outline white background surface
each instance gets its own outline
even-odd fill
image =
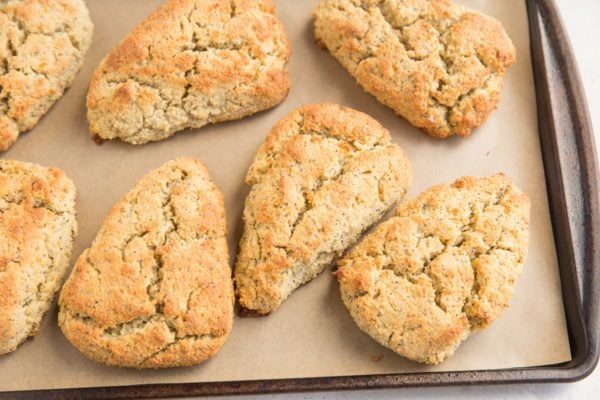
[[[598,367],[590,376],[581,382],[565,384],[513,385],[429,388],[358,391],[328,392],[250,396],[236,397],[236,399],[254,399],[258,400],[278,398],[287,400],[310,399],[362,399],[366,398],[389,399],[455,399],[459,398],[494,399],[596,399],[600,398],[600,370]],[[592,123],[595,128],[597,148],[600,146],[600,25],[597,21],[600,16],[600,0],[556,0],[562,14],[573,47],[587,95]]]

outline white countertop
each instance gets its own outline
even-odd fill
[[[362,399],[366,398],[389,399],[403,398],[408,399],[455,399],[459,398],[496,399],[542,399],[546,400],[561,399],[596,399],[600,397],[600,368],[597,368],[589,377],[577,383],[559,384],[475,386],[407,389],[395,389],[360,391],[324,392],[251,396],[236,397],[236,399],[260,399],[275,398],[288,400],[311,399]],[[555,0],[559,5],[577,60],[587,96],[592,121],[595,128],[597,148],[600,148],[600,26],[596,20],[600,15],[600,0]]]

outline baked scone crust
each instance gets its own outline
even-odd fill
[[[19,134],[32,128],[72,83],[83,62],[83,58],[91,43],[93,26],[83,0],[11,0],[0,2],[0,151],[7,150],[16,140]]]
[[[437,364],[452,355],[461,342],[474,332],[484,328],[500,315],[508,306],[517,279],[521,272],[528,246],[530,203],[528,197],[513,185],[506,176],[499,174],[483,178],[463,177],[453,183],[435,186],[398,206],[395,216],[380,225],[349,253],[339,260],[337,274],[343,301],[359,327],[381,344],[403,356],[422,363]]]
[[[77,227],[75,212],[75,188],[71,180],[59,168],[48,168],[35,164],[10,160],[0,160],[0,355],[14,351],[27,337],[36,335],[43,316],[48,311],[68,269]]]
[[[285,65],[290,55],[290,47],[283,27],[275,13],[275,8],[271,0],[234,0],[230,1],[210,0],[168,0],[124,38],[101,63],[92,76],[87,101],[89,126],[92,134],[101,139],[117,138],[133,144],[138,144],[165,139],[177,131],[190,127],[198,128],[209,123],[238,119],[272,107],[282,101],[289,91],[290,81]]]
[[[338,105],[325,103],[305,105],[290,113],[275,125],[257,152],[246,176],[246,181],[252,188],[246,200],[243,216],[245,225],[235,269],[235,283],[240,306],[264,315],[274,311],[291,292],[317,275],[349,246],[357,240],[360,234],[376,221],[399,199],[406,193],[412,177],[410,164],[403,150],[392,142],[388,131],[366,114]]]
[[[145,175],[132,190],[111,209],[91,246],[82,253],[61,292],[59,300],[59,324],[66,337],[90,359],[109,365],[140,368],[161,368],[196,364],[216,354],[224,343],[232,327],[234,297],[228,256],[223,198],[201,161],[189,158],[181,158],[169,162]]]
[[[482,124],[497,106],[502,88],[505,71],[516,60],[515,49],[500,22],[493,18],[446,0],[321,0],[315,11],[315,34],[317,42],[328,49],[365,90],[417,127],[436,137],[443,138],[454,135],[468,136],[472,129]]]

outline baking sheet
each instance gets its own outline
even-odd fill
[[[288,98],[278,107],[245,119],[178,133],[168,140],[136,147],[116,141],[97,146],[89,137],[85,116],[85,96],[90,75],[97,64],[124,35],[161,2],[156,0],[89,0],[88,4],[95,26],[94,41],[74,85],[31,132],[23,135],[2,157],[62,167],[75,182],[78,189],[78,217],[80,232],[75,243],[73,261],[92,241],[107,211],[144,173],[168,160],[185,155],[198,157],[206,163],[215,181],[224,193],[227,210],[231,264],[234,259],[242,229],[241,214],[248,188],[243,182],[243,177],[255,151],[272,125],[297,106],[310,102],[333,101],[369,113],[391,131],[394,140],[406,150],[413,165],[414,181],[408,196],[413,196],[433,184],[451,181],[461,175],[482,175],[504,171],[523,190],[529,194],[532,202],[531,235],[529,254],[509,309],[490,327],[467,340],[452,358],[437,367],[424,366],[405,360],[377,344],[355,326],[340,300],[337,281],[327,272],[297,291],[272,316],[256,319],[236,319],[229,341],[215,358],[196,367],[154,371],[139,371],[106,367],[88,360],[69,344],[58,328],[55,307],[46,315],[37,338],[25,342],[16,352],[0,358],[0,391],[12,390],[163,383],[217,381],[489,369],[545,365],[571,360],[537,131],[534,88],[531,71],[527,18],[524,1],[463,0],[458,2],[480,10],[501,19],[517,49],[517,64],[509,70],[500,106],[487,122],[467,139],[453,138],[441,141],[423,134],[366,94],[331,56],[314,45],[311,13],[317,0],[281,0],[276,3],[292,44],[291,74],[293,87]]]

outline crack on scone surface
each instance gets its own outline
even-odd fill
[[[296,227],[300,224],[306,214],[315,208],[315,203],[309,200],[309,196],[313,198],[318,196],[319,192],[327,189],[327,184],[334,182],[339,181],[346,172],[345,169],[350,161],[359,154],[366,152],[389,147],[391,143],[380,143],[379,141],[373,146],[361,149],[357,148],[355,143],[342,137],[331,135],[326,127],[321,130],[317,131],[306,129],[302,121],[298,125],[298,129],[293,136],[298,135],[306,136],[310,138],[319,137],[329,141],[346,143],[352,147],[352,151],[347,155],[343,157],[335,167],[336,172],[331,176],[327,177],[322,175],[316,178],[312,186],[302,186],[301,191],[305,206],[299,212],[291,225],[291,230],[288,241],[294,236]],[[291,164],[289,172],[290,177],[294,175],[294,167],[300,164]],[[282,246],[286,252],[290,252],[287,246]],[[258,260],[258,262],[265,261],[264,258]],[[320,258],[318,253],[315,258]]]
[[[2,127],[5,142],[0,144],[6,148],[11,145],[14,138],[8,139],[8,135],[16,137],[20,133],[33,127],[63,93],[73,80],[83,61],[83,57],[91,38],[91,25],[82,4],[76,4],[76,16],[71,14],[71,11],[62,13],[62,21],[53,21],[54,25],[50,27],[43,24],[33,24],[23,20],[19,13],[26,15],[33,11],[27,7],[32,7],[28,2],[21,0],[0,4],[0,40],[6,40],[6,49],[0,49],[0,118],[6,118],[12,125]],[[41,38],[46,38],[59,47],[53,51],[54,62],[62,62],[69,65],[60,71],[48,73],[42,69],[49,66],[36,64],[36,55],[27,46],[44,46],[47,51],[48,44]],[[57,3],[49,7],[64,8],[62,4]],[[85,37],[75,37],[82,31]],[[39,89],[43,92],[30,92]],[[67,39],[68,43],[63,42],[63,38]],[[15,81],[15,73],[19,81]],[[60,47],[65,45],[71,48]],[[75,6],[68,3],[69,7]],[[24,48],[26,53],[21,52]]]
[[[221,336],[210,333],[209,334],[195,335],[190,334],[178,337],[173,341],[167,344],[158,350],[149,355],[142,360],[139,364],[140,366],[145,364],[153,358],[158,356],[168,351],[172,347],[182,342],[187,341],[193,341],[195,342],[208,340],[212,340]]]
[[[273,12],[254,8],[246,12],[238,11],[237,0],[230,0],[228,20],[215,22],[211,16],[202,15],[196,3],[178,19],[179,35],[191,37],[169,56],[173,59],[193,57],[192,65],[170,67],[169,71],[158,73],[143,70],[155,61],[164,63],[172,61],[161,59],[161,54],[155,55],[151,44],[147,48],[145,59],[112,70],[103,62],[96,72],[101,77],[91,86],[88,101],[90,126],[94,133],[104,138],[111,139],[116,137],[135,144],[164,139],[178,131],[189,127],[199,128],[207,124],[240,118],[273,106],[283,98],[259,98],[257,91],[271,91],[278,83],[272,81],[267,83],[270,87],[259,87],[256,81],[264,75],[272,72],[283,73],[289,54],[286,35]],[[149,101],[145,94],[135,95],[128,104],[138,109],[136,114],[126,110],[113,111],[110,103],[118,100],[119,92],[128,81],[141,88],[150,89],[156,97]],[[259,32],[237,34],[232,42],[231,36],[242,22],[247,25],[255,23],[268,24],[271,36],[267,38],[262,37],[264,27],[256,28]],[[210,84],[206,83],[207,68],[217,69],[213,73],[230,75],[227,82],[220,82],[222,77],[214,78]],[[158,26],[157,20],[141,22]],[[251,26],[244,26],[244,29],[253,30]],[[115,88],[109,87],[115,83],[120,84]],[[89,98],[95,98],[91,104]]]
[[[486,243],[487,249],[483,251],[472,249],[469,252],[470,247],[464,245],[465,241],[464,232],[476,232],[475,225],[479,220],[471,214],[467,223],[460,226],[460,235],[454,238],[453,243],[449,240],[443,243],[443,250],[436,252],[434,251],[423,263],[417,272],[398,271],[392,261],[380,269],[392,271],[397,277],[404,278],[413,284],[418,276],[425,275],[431,280],[433,286],[433,280],[430,273],[427,268],[430,264],[443,254],[447,254],[451,248],[464,249],[466,254],[469,254],[470,263],[472,271],[476,276],[473,264],[479,257],[492,255],[495,250],[502,250],[513,253],[518,253],[518,249],[500,246],[496,243]],[[489,208],[499,206],[504,198],[508,190],[508,186],[505,186],[499,190],[491,202],[483,203],[481,214],[485,214]],[[479,282],[475,275],[471,291],[471,296],[465,299],[464,306],[478,294]],[[425,235],[423,231],[419,229],[419,234],[415,247],[419,248],[422,241],[431,238],[439,239],[437,235],[431,234]],[[396,218],[412,218],[411,214],[392,217],[390,224]],[[385,245],[381,254],[389,258],[394,259],[385,250]],[[499,236],[507,232],[503,228]],[[439,289],[434,287],[437,295]],[[522,262],[521,256],[518,263]],[[445,311],[444,307],[440,307]]]
[[[390,147],[391,143],[385,143],[378,140],[373,146],[358,148],[355,142],[342,137],[331,135],[326,127],[318,131],[307,129],[301,120],[297,125],[297,129],[288,140],[292,140],[293,137],[298,135],[305,136],[311,139],[317,137],[337,143],[344,143],[349,145],[352,149],[348,155],[343,156],[339,163],[335,167],[336,172],[330,176],[323,175],[316,177],[312,185],[308,186],[302,185],[301,191],[305,206],[301,209],[292,223],[289,238],[294,236],[296,226],[300,223],[305,215],[315,207],[314,202],[310,201],[309,196],[315,198],[321,190],[326,189],[326,185],[333,182],[339,181],[346,172],[347,164],[351,161],[358,155],[365,152],[369,152]],[[294,167],[302,168],[302,165],[293,162],[289,167],[289,175],[294,176]],[[266,257],[263,255],[256,262],[264,261]],[[288,250],[286,246],[278,246],[285,249],[287,253]],[[275,159],[278,155],[272,155]]]
[[[457,24],[463,23],[463,16],[479,14],[457,5],[451,6],[451,11],[446,13],[436,10],[438,6],[425,3],[417,5],[418,13],[409,6],[394,5],[392,1],[322,1],[317,8],[316,36],[367,91],[415,125],[435,136],[444,137],[455,134],[465,136],[483,121],[497,105],[500,88],[489,83],[494,82],[501,84],[505,69],[514,62],[514,46],[512,52],[512,60],[505,61],[503,65],[489,65],[481,55],[479,48],[474,48],[466,54],[457,53],[456,49],[450,51],[449,47],[454,39],[452,31]],[[460,61],[475,59],[484,70],[477,72],[471,67],[455,67]],[[404,51],[399,53],[382,50],[381,46],[387,46],[392,38]],[[348,30],[347,36],[341,33],[329,33],[330,23],[342,30]],[[477,77],[477,82],[465,83],[459,81],[469,75],[472,81],[475,74],[486,75]],[[386,76],[381,68],[390,68],[392,64],[395,71],[393,77]],[[410,36],[412,28],[416,28],[418,37],[416,44]],[[412,12],[417,13],[411,20],[399,21]],[[386,63],[380,65],[377,61],[387,56]],[[503,43],[499,45],[513,46],[508,38],[508,44]],[[364,68],[363,63],[368,61],[370,65]],[[373,78],[381,83],[369,82]],[[368,25],[366,30],[361,29],[364,24]],[[506,55],[497,53],[498,58]],[[425,48],[420,50],[415,45]],[[457,89],[460,93],[452,94]]]
[[[305,207],[298,214],[295,220],[291,225],[290,239],[294,236],[295,230],[298,225],[306,214],[315,208],[315,203],[309,200],[309,195],[316,198],[321,190],[326,190],[328,184],[338,181],[347,173],[347,165],[359,154],[369,151],[373,151],[384,148],[389,146],[389,144],[376,143],[374,146],[362,149],[357,148],[354,142],[330,135],[327,129],[316,131],[306,130],[302,124],[300,124],[298,135],[305,135],[311,138],[315,136],[321,137],[336,142],[343,142],[349,144],[353,149],[351,153],[343,158],[336,167],[336,172],[332,175],[327,177],[323,176],[318,177],[311,187],[302,187],[301,189],[304,200]],[[293,173],[290,170],[290,175]]]

